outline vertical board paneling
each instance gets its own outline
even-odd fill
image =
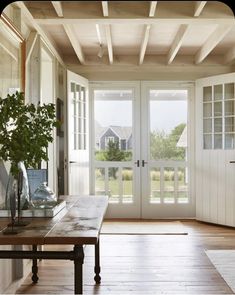
[[[226,150],[222,149],[214,150],[210,149],[204,150],[202,142],[203,138],[203,114],[202,110],[203,106],[202,99],[203,101],[203,87],[229,83],[234,83],[235,79],[235,73],[229,73],[231,74],[220,75],[197,80],[196,83],[196,116],[195,120],[196,124],[196,190],[196,213],[197,219],[210,222],[222,224],[224,225],[235,226],[235,164],[228,163],[232,160],[235,160],[235,153],[234,149],[230,149]]]
[[[203,189],[202,191],[202,195],[203,201],[202,199],[203,205],[203,220],[209,222],[210,220],[210,182],[211,178],[210,171],[210,152],[206,150],[202,153],[202,164],[203,162],[202,169],[202,177],[203,177],[202,181],[202,185]]]
[[[196,169],[195,173],[196,177],[196,190],[195,188],[196,196],[196,218],[200,220],[203,220],[203,168],[202,147],[202,140],[200,134],[201,136],[202,128],[202,124],[200,120],[202,116],[202,90],[201,86],[196,88],[195,103],[196,110],[195,115],[195,126],[196,126],[195,130],[196,142],[195,140],[196,154],[195,169]]]
[[[201,153],[197,153],[196,160],[196,165],[195,163],[196,171],[196,209],[196,218],[199,219],[203,219],[203,201],[202,196],[203,190],[202,192],[203,187],[202,182],[203,178],[202,155]]]
[[[225,224],[226,222],[225,200],[226,180],[226,166],[225,153],[220,153],[218,157],[218,175],[217,179],[218,187],[218,223],[221,224]]]
[[[210,152],[210,181],[209,185],[210,191],[209,198],[210,196],[210,221],[217,224],[218,220],[217,212],[218,208],[218,163],[218,157],[220,152],[217,150]]]
[[[234,203],[234,180],[235,182],[234,175],[234,168],[233,164],[228,163],[231,159],[231,153],[230,151],[226,151],[226,189],[225,187],[226,195],[225,205],[226,211],[226,225],[228,225],[232,226],[233,225],[233,221]]]

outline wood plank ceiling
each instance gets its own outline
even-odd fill
[[[122,61],[128,61],[134,65],[153,64],[157,62],[167,65],[171,65],[179,59],[186,58],[192,66],[205,63],[225,65],[233,64],[235,59],[235,22],[232,10],[222,2],[212,1],[25,1],[20,4],[24,11],[31,15],[33,21],[54,45],[59,55],[64,62],[77,63],[85,66],[99,64],[109,65],[122,64]]]

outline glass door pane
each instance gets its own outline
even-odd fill
[[[135,157],[135,148],[134,146],[135,140],[133,124],[134,118],[133,112],[134,108],[134,91],[131,89],[98,89],[94,91],[94,155],[95,177],[95,194],[108,194],[110,206],[118,208],[128,206],[135,205],[136,201],[136,190],[135,185],[136,179],[134,159]]]
[[[150,118],[149,116],[150,144],[149,150],[150,156],[150,194],[149,203],[160,203],[170,204],[180,202],[182,194],[184,202],[188,202],[187,185],[186,178],[182,176],[182,165],[185,165],[187,158],[187,90],[150,90],[149,110]],[[211,121],[206,122],[208,130],[210,128]]]

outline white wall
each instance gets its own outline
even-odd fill
[[[42,92],[45,98],[44,102],[55,102],[54,83],[54,79],[58,74],[56,69],[55,76],[52,76],[52,71],[54,75],[54,65],[48,65],[46,60],[44,61],[41,70],[40,65],[41,61],[40,46],[40,38],[37,38],[26,68],[26,89],[25,94],[26,98],[26,102],[38,103],[40,101]],[[5,293],[15,293],[20,284],[29,273],[31,269],[31,260],[16,260],[18,261],[0,259],[0,294]],[[16,62],[0,45],[0,96],[4,96],[9,92],[9,88],[20,88],[19,74],[17,77],[17,71],[18,67],[15,67]],[[27,41],[30,32],[30,28],[26,23],[18,10],[14,13],[13,4],[10,4],[4,11],[10,19],[15,19],[17,23],[15,23]],[[9,173],[9,167],[8,163],[0,163],[0,203],[4,201],[5,197],[6,168]],[[56,150],[53,146],[53,152],[51,151],[50,156],[52,164],[56,172]],[[8,48],[16,55],[17,53],[15,47],[9,44]],[[11,249],[13,246],[0,246],[1,250]],[[51,72],[50,81],[45,73],[49,71]],[[1,34],[1,29],[0,32],[0,42],[4,41]],[[6,37],[5,40],[5,45],[8,45],[9,41]],[[64,92],[66,95],[66,83],[64,82]],[[57,186],[53,179],[51,180],[53,186]],[[42,69],[45,75],[44,76],[40,74]],[[41,82],[45,86],[41,89]],[[28,249],[28,246],[24,246],[24,249]],[[49,93],[54,93],[51,95],[46,95]],[[61,89],[59,93],[63,92]],[[54,60],[53,54],[52,59]]]

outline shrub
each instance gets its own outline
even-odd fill
[[[174,181],[174,171],[164,171],[164,180],[167,181]]]
[[[160,171],[151,171],[150,173],[152,181],[160,181]]]
[[[100,169],[95,169],[95,179],[102,179],[104,174],[103,172],[102,174],[103,170],[102,172],[103,168],[102,170]]]
[[[184,180],[184,173],[182,171],[178,171],[178,180],[180,181]]]
[[[126,170],[122,170],[122,180],[129,181],[133,179],[133,171],[132,170],[124,169]]]

